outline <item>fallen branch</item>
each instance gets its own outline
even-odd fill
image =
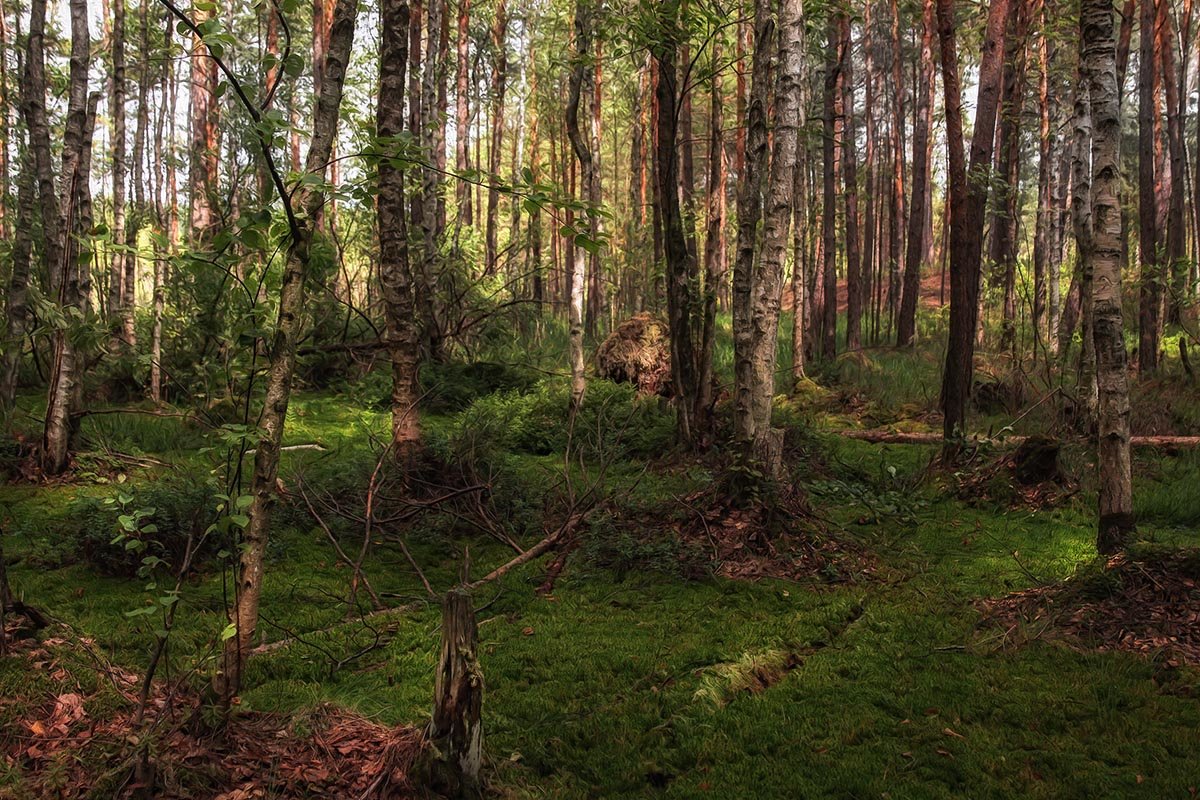
[[[566,537],[577,529],[586,517],[586,512],[581,512],[570,516],[551,534],[521,554],[495,569],[484,577],[467,585],[467,588],[473,590],[502,577],[513,569],[526,563],[552,550]]]
[[[836,433],[841,437],[880,444],[923,445],[941,445],[945,438],[938,433],[896,432],[884,430],[844,430]],[[1136,446],[1157,447],[1200,448],[1200,436],[1181,436],[1145,435],[1131,437],[1131,445]],[[987,442],[1020,444],[1026,440],[1028,436],[1014,435],[1006,437],[1002,440],[983,437],[971,441],[979,443]]]

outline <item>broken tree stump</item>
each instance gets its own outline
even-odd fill
[[[434,711],[426,734],[430,745],[427,775],[430,788],[446,796],[472,798],[481,796],[479,775],[482,762],[482,738],[481,708],[484,686],[483,677],[478,658],[478,629],[470,592],[463,586],[448,591],[443,602],[441,645],[435,681]]]

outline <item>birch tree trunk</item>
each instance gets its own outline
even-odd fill
[[[62,315],[52,336],[53,351],[40,456],[42,472],[52,476],[61,474],[68,466],[73,433],[72,409],[79,395],[78,356],[71,328],[81,320],[87,303],[87,291],[90,286],[90,255],[81,246],[91,236],[90,221],[86,228],[82,224],[90,212],[89,174],[91,141],[89,120],[94,120],[95,98],[89,100],[87,90],[90,43],[86,0],[70,0],[71,41],[67,112],[63,140],[61,185],[57,202],[56,247],[60,262],[49,264],[51,291]]]
[[[1091,256],[1093,264],[1094,321],[1099,409],[1098,469],[1099,475],[1099,508],[1097,548],[1102,555],[1120,551],[1134,529],[1130,451],[1130,411],[1122,313],[1121,278],[1122,245],[1119,199],[1120,181],[1120,135],[1119,92],[1116,77],[1112,3],[1107,0],[1081,0],[1081,58],[1094,124],[1091,147]]]
[[[779,437],[771,430],[771,416],[775,382],[776,348],[785,263],[789,240],[789,227],[793,212],[797,150],[800,129],[804,126],[804,110],[801,104],[805,70],[803,0],[783,0],[780,10],[778,28],[778,63],[774,89],[775,117],[765,201],[762,250],[757,267],[751,275],[750,304],[748,308],[749,353],[735,353],[735,363],[749,362],[749,369],[735,370],[735,428],[743,443],[751,446],[753,456],[771,478],[778,478]],[[745,393],[749,395],[749,408],[740,400]],[[748,411],[751,418],[747,421],[736,419]],[[735,340],[735,348],[747,342]],[[748,378],[749,387],[740,386]]]

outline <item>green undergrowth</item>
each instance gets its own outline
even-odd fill
[[[424,422],[431,458],[485,480],[499,515],[527,547],[565,510],[564,481],[586,488],[603,476],[601,508],[549,594],[538,594],[544,562],[516,570],[478,592],[488,773],[497,793],[510,798],[672,797],[993,798],[1185,797],[1198,779],[1200,706],[1180,688],[1200,689],[1193,670],[1165,684],[1157,661],[1116,653],[1084,653],[1039,640],[1014,649],[982,631],[977,600],[1068,578],[1094,563],[1092,491],[1085,486],[1057,507],[1037,510],[998,503],[965,504],[939,493],[923,476],[936,448],[844,441],[810,425],[804,400],[778,405],[776,422],[788,426],[788,460],[813,507],[814,524],[865,549],[880,567],[858,583],[734,581],[673,569],[681,556],[669,530],[690,518],[684,499],[713,488],[716,462],[686,462],[671,452],[669,410],[597,381],[588,391],[594,410],[569,437],[585,462],[563,465],[565,395],[561,379],[543,377],[447,404]],[[422,724],[428,719],[440,617],[394,539],[395,525],[380,532],[365,567],[373,588],[396,610],[364,619],[366,597],[350,610],[344,600],[350,577],[323,532],[293,497],[279,502],[266,576],[261,640],[295,640],[252,660],[240,708],[291,714],[331,701],[389,724]],[[90,432],[116,450],[154,455],[174,467],[129,466],[68,484],[0,486],[12,580],[19,593],[93,640],[96,653],[134,671],[144,668],[158,617],[127,614],[157,601],[143,578],[104,576],[73,550],[80,516],[104,514],[96,504],[120,491],[147,495],[168,471],[202,486],[221,465],[224,451],[209,436],[174,447],[169,425],[196,436],[183,419],[154,418],[152,422],[97,422]],[[370,440],[387,435],[388,415],[379,405],[345,394],[298,397],[289,412],[287,444],[322,447],[285,452],[281,478],[291,492],[301,483],[347,500],[362,490],[379,453]],[[1162,547],[1197,546],[1195,504],[1188,495],[1200,474],[1197,456],[1138,452],[1135,468],[1140,535]],[[509,548],[443,515],[429,515],[405,532],[413,556],[439,592],[455,584],[467,550],[475,578],[513,556]],[[222,628],[228,581],[217,560],[185,581],[166,675],[198,667]],[[0,725],[28,716],[57,685],[11,659],[0,662]],[[898,384],[896,403],[918,402],[924,365]],[[81,655],[62,666],[95,689],[92,662]],[[341,522],[332,526],[346,548],[358,548],[362,530]],[[865,366],[845,380],[885,388]],[[0,772],[0,794],[20,786],[21,776]],[[894,373],[903,354],[885,357],[881,375]],[[1086,472],[1087,458],[1077,454],[1071,465]]]

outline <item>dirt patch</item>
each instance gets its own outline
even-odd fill
[[[1012,633],[1034,629],[1033,637],[1057,638],[1082,649],[1129,652],[1164,659],[1168,666],[1200,666],[1200,550],[1152,554],[1144,557],[1118,556],[1063,583],[1023,591],[980,603],[989,624]]]
[[[195,692],[157,687],[148,708],[146,724],[136,730],[132,723],[139,678],[118,668],[106,666],[101,689],[88,693],[73,678],[65,660],[59,661],[61,649],[90,644],[53,638],[39,644],[27,640],[11,657],[25,659],[32,670],[44,671],[60,690],[18,709],[19,698],[11,698],[3,718],[16,720],[0,733],[0,756],[36,796],[68,799],[101,796],[117,798],[153,797],[159,800],[250,800],[258,798],[405,798],[418,796],[407,778],[422,747],[421,732],[411,727],[389,728],[337,707],[323,706],[299,716],[246,712],[235,714],[220,733],[196,733],[200,700]],[[136,769],[143,752],[150,754],[143,768]]]

